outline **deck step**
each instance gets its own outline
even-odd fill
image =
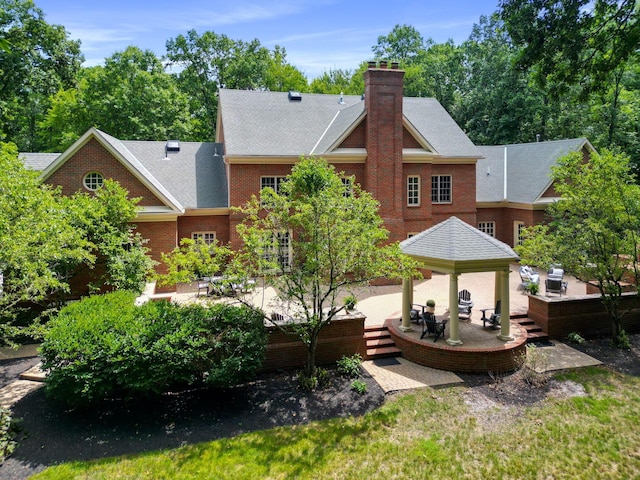
[[[383,337],[385,338],[370,339],[366,341],[367,348],[377,348],[391,346],[395,346],[394,340],[389,337]]]
[[[390,333],[386,330],[382,330],[378,331],[365,331],[364,334],[364,338],[367,340],[371,340],[383,338],[390,338]]]
[[[543,331],[543,329],[532,320],[526,317],[520,319],[518,319],[517,322],[525,331],[527,340],[527,343],[544,342],[549,340],[549,337],[547,333]]]
[[[387,327],[383,325],[371,326],[365,327],[364,337],[366,344],[366,359],[369,360],[380,358],[401,356],[402,352],[396,347]]]
[[[388,357],[392,357],[401,356],[401,351],[397,347],[393,346],[387,346],[389,347],[373,348],[367,348],[367,359],[371,360],[372,359]]]

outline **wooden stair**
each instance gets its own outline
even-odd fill
[[[525,330],[527,338],[527,343],[544,342],[549,342],[549,337],[547,333],[543,331],[541,327],[524,315],[519,317],[512,317],[512,319],[516,320],[519,325]]]
[[[366,356],[365,360],[371,360],[379,358],[394,357],[401,356],[401,352],[395,345],[386,326],[380,325],[378,326],[365,326],[364,335],[366,343]]]

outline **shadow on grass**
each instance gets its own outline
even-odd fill
[[[0,469],[0,478],[24,478],[51,465],[65,462],[82,461],[175,448],[280,426],[305,424],[311,421],[339,417],[360,416],[382,405],[384,401],[384,394],[375,381],[367,375],[363,379],[367,384],[367,395],[360,395],[350,389],[351,380],[335,376],[327,388],[314,392],[299,391],[293,372],[260,376],[259,380],[243,386],[225,390],[194,391],[163,395],[156,399],[131,403],[107,402],[95,409],[68,409],[47,399],[42,389],[29,395],[15,405],[13,409],[14,418],[19,419],[21,431],[18,436],[18,445],[14,453]],[[290,435],[287,431],[278,430],[265,434],[274,437]],[[19,470],[25,472],[23,476],[11,472]]]

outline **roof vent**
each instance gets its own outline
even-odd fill
[[[289,100],[291,101],[295,101],[299,102],[302,100],[302,96],[300,92],[296,91],[289,91],[288,96]]]
[[[343,93],[344,92],[340,92],[339,103],[340,104],[345,104]]]
[[[179,152],[180,150],[180,142],[177,140],[168,140],[165,147],[165,151],[168,152]]]

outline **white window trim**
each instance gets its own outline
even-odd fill
[[[436,174],[431,176],[431,194],[432,204],[453,204],[453,176],[450,174]],[[440,200],[441,193],[440,180],[443,177],[449,177],[449,200],[444,201]],[[433,178],[438,176],[438,200],[433,201]]]
[[[99,172],[95,171],[92,171],[85,174],[82,181],[83,186],[86,190],[94,192],[100,189],[104,184],[105,179],[103,175]]]
[[[522,227],[523,228],[525,228],[525,223],[521,221],[514,221],[514,247],[520,245],[522,242],[520,235]]]
[[[407,207],[420,207],[421,203],[421,179],[420,175],[407,175]],[[412,203],[412,193],[415,193],[416,200],[415,203]],[[417,184],[412,184],[412,180],[417,180]],[[414,186],[416,188],[415,192],[411,191]]]

